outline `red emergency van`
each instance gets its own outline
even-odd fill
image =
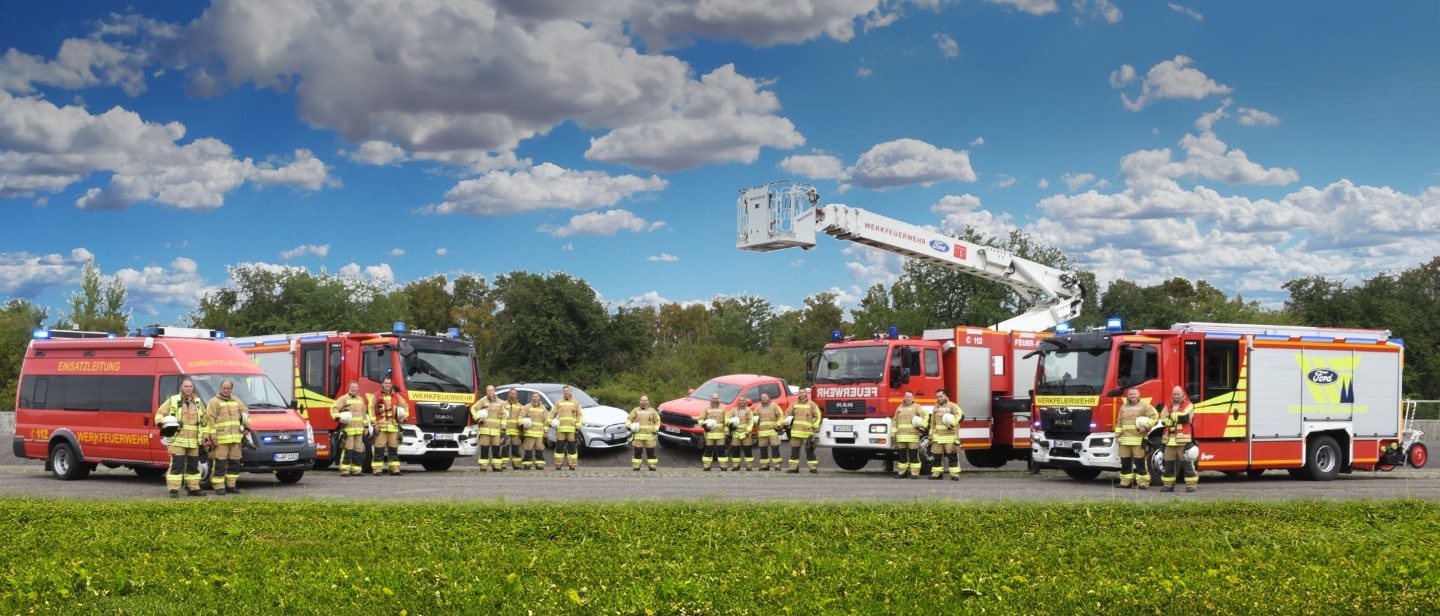
[[[196,393],[206,401],[215,395],[224,379],[234,382],[233,393],[249,407],[249,445],[243,451],[242,470],[249,473],[274,473],[280,483],[296,483],[315,462],[316,453],[313,432],[295,410],[287,407],[284,398],[267,376],[220,332],[188,328],[156,327],[142,329],[137,336],[115,337],[102,333],[38,330],[28,346],[22,366],[16,404],[16,424],[13,445],[15,457],[46,460],[46,469],[62,480],[83,479],[99,465],[130,468],[142,476],[162,476],[169,463],[166,446],[154,422],[154,412],[167,397],[178,393],[182,377],[193,378]]]

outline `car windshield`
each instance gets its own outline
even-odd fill
[[[1110,354],[1109,350],[1105,348],[1070,350],[1041,349],[1042,358],[1037,371],[1037,393],[1046,394],[1097,394],[1103,388]]]
[[[741,391],[741,386],[722,382],[714,380],[711,380],[702,385],[693,392],[690,397],[708,401],[712,394],[718,394],[721,404],[729,404],[734,401]]]
[[[287,406],[284,398],[267,376],[260,375],[224,374],[190,375],[194,383],[197,395],[204,400],[208,400],[219,393],[221,383],[227,379],[234,383],[232,394],[237,397],[250,409],[283,408]]]
[[[588,408],[601,405],[586,393],[578,388],[572,387],[571,389],[572,397],[580,404],[582,408]],[[563,399],[563,392],[559,389],[548,394],[555,400]]]
[[[470,353],[445,351],[434,349],[416,348],[413,353],[403,356],[404,383],[407,390],[473,393],[472,385],[474,381],[474,365]]]
[[[878,382],[883,379],[887,358],[888,346],[875,346],[846,347],[827,349],[821,354],[816,369],[815,382],[840,383]]]

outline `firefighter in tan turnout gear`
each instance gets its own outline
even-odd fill
[[[639,406],[631,410],[627,418],[627,423],[633,434],[632,439],[633,456],[632,461],[632,471],[640,471],[642,462],[642,454],[650,471],[657,471],[658,459],[656,449],[656,435],[660,426],[660,418],[658,412],[649,406],[649,396],[641,395],[639,402]]]
[[[508,393],[505,405],[507,417],[506,426],[503,439],[503,449],[508,453],[511,470],[517,470],[522,468],[522,431],[520,425],[522,416],[523,406],[518,400],[518,392],[512,388]]]
[[[167,452],[172,459],[166,475],[166,482],[169,495],[173,498],[178,496],[182,483],[190,496],[204,496],[201,490],[200,451],[202,440],[209,435],[205,406],[195,393],[193,381],[189,377],[182,379],[179,393],[168,398],[157,410],[154,417],[154,424],[161,427],[162,435],[168,434]]]
[[[897,478],[911,478],[918,479],[921,473],[921,465],[919,457],[920,427],[924,425],[925,417],[925,410],[915,402],[913,392],[906,391],[901,406],[898,406],[891,420],[891,433],[895,443]]]
[[[481,470],[498,472],[503,471],[505,462],[502,447],[502,442],[507,421],[506,412],[506,402],[496,396],[495,387],[491,385],[486,387],[486,395],[475,403],[471,409],[471,417],[476,422],[479,435],[477,461]]]
[[[248,410],[245,404],[233,395],[233,383],[230,379],[221,382],[219,393],[208,402],[206,409],[207,422],[214,438],[214,447],[208,451],[211,464],[211,483],[216,495],[239,494],[241,490],[236,486],[240,475],[244,432],[248,427]]]
[[[725,450],[726,444],[726,431],[725,421],[726,411],[721,404],[719,394],[712,394],[709,406],[704,409],[698,418],[699,423],[704,430],[705,445],[702,451],[702,465],[704,472],[712,469],[712,463],[718,461],[721,470],[726,470],[729,461],[728,454]]]
[[[958,481],[961,470],[958,453],[960,449],[958,427],[963,417],[963,411],[959,405],[949,401],[946,393],[943,389],[936,392],[936,405],[929,415],[928,430],[931,441],[931,452],[935,457],[930,479],[939,480],[943,478],[944,473],[948,471],[952,480]]]
[[[577,432],[583,421],[583,409],[574,398],[570,386],[565,386],[562,390],[563,396],[561,400],[555,403],[550,413],[550,423],[556,430],[555,466],[558,471],[567,465],[570,470],[576,470],[578,458]]]
[[[1118,411],[1116,421],[1121,467],[1118,486],[1124,490],[1133,486],[1147,490],[1149,481],[1143,444],[1151,428],[1158,421],[1159,414],[1150,404],[1141,400],[1139,389],[1131,388],[1126,393],[1125,401]]]
[[[786,411],[786,422],[790,436],[790,468],[787,473],[798,473],[802,454],[806,457],[806,463],[811,473],[818,473],[818,460],[810,443],[813,434],[819,430],[821,423],[821,414],[818,405],[809,399],[810,389],[807,387],[800,390],[798,398]]]
[[[398,451],[400,440],[400,425],[408,416],[408,408],[404,397],[394,390],[393,379],[387,375],[382,381],[380,392],[375,397],[371,406],[370,420],[375,427],[372,467],[374,476],[386,473],[395,476],[401,475],[400,462]]]
[[[753,449],[754,438],[752,431],[755,426],[756,417],[752,409],[750,400],[742,396],[736,406],[729,411],[726,416],[726,425],[729,430],[730,437],[729,458],[731,470],[740,471],[742,459],[745,471],[751,471],[754,462]]]
[[[755,410],[757,422],[757,453],[760,460],[760,471],[768,471],[773,467],[777,471],[781,470],[782,459],[780,453],[780,438],[778,432],[780,425],[784,418],[784,411],[772,401],[768,394],[761,393],[760,404]]]
[[[1161,424],[1166,427],[1163,439],[1164,447],[1163,453],[1164,467],[1162,492],[1174,492],[1177,475],[1183,476],[1186,492],[1195,492],[1198,484],[1198,476],[1193,462],[1185,455],[1193,440],[1193,408],[1181,387],[1177,386],[1172,390],[1172,402],[1161,415]]]
[[[332,443],[332,452],[339,450],[339,459],[338,468],[340,477],[359,476],[363,473],[364,455],[364,435],[369,424],[366,400],[360,395],[358,382],[353,381],[349,383],[347,393],[338,398],[331,409],[331,415],[339,425],[340,442],[338,446]]]
[[[547,430],[547,422],[548,412],[541,402],[540,396],[532,394],[529,399],[528,403],[523,406],[520,412],[520,426],[523,436],[523,451],[522,468],[528,470],[544,470],[545,465],[544,452],[545,448],[544,437]]]

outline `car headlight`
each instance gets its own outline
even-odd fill
[[[1098,448],[1106,448],[1110,447],[1113,443],[1115,439],[1107,437],[1108,438],[1098,438],[1093,441],[1093,447]]]

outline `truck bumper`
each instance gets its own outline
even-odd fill
[[[686,445],[696,447],[703,447],[704,443],[704,436],[703,431],[691,433],[678,428],[662,425],[661,430],[657,432],[657,437],[667,442],[674,444]]]
[[[477,434],[473,427],[466,427],[462,432],[422,432],[416,425],[402,425],[401,440],[397,452],[403,460],[440,455],[448,455],[458,457],[473,457],[477,452]]]
[[[1087,467],[1113,470],[1120,468],[1117,441],[1113,433],[1092,433],[1079,440],[1059,439],[1051,439],[1043,431],[1037,431],[1032,434],[1031,447],[1031,457],[1033,465],[1037,468]]]
[[[890,434],[890,422],[889,418],[835,419],[825,418],[822,423],[820,431],[815,435],[817,447],[867,449],[880,451],[893,449],[893,438]]]

